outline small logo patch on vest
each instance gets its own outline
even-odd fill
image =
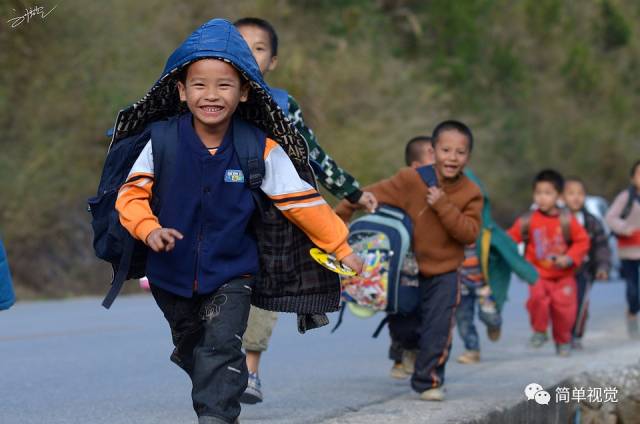
[[[226,182],[235,183],[244,183],[244,176],[242,170],[236,170],[228,169],[227,171],[226,169],[224,181]]]

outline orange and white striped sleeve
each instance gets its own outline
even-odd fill
[[[347,242],[348,230],[344,223],[316,190],[299,176],[293,164],[281,146],[267,137],[264,155],[265,167],[265,174],[261,189],[274,203],[284,216],[305,232],[312,242],[325,251],[334,254],[339,261],[353,252]]]
[[[161,227],[157,218],[153,213],[151,209],[150,202],[154,180],[154,169],[152,149],[152,144],[150,140],[145,146],[141,153],[135,162],[126,180],[119,191],[115,207],[119,214],[119,218],[121,223],[133,237],[144,242],[152,231]]]

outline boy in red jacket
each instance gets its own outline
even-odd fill
[[[571,333],[575,320],[577,306],[575,272],[589,251],[590,243],[587,233],[571,213],[558,207],[557,203],[563,190],[564,181],[562,176],[554,170],[543,170],[535,178],[533,188],[533,197],[537,209],[520,217],[508,231],[509,235],[517,242],[525,242],[525,257],[537,268],[540,278],[530,289],[530,295],[527,305],[533,330],[531,341],[532,347],[540,347],[548,340],[547,331],[548,323],[551,318],[553,336],[556,346],[556,351],[559,356],[569,356],[571,349]]]

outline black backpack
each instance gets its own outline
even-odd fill
[[[94,233],[93,246],[97,257],[110,263],[113,269],[111,287],[102,304],[105,308],[109,308],[117,296],[125,280],[144,277],[148,247],[139,240],[134,239],[121,224],[115,206],[119,190],[125,182],[133,165],[147,143],[151,138],[154,167],[154,182],[151,208],[154,214],[158,216],[163,194],[171,180],[163,170],[173,169],[176,143],[171,142],[177,138],[177,116],[169,119],[152,123],[142,133],[125,138],[111,144],[105,162],[98,189],[97,195],[88,199],[88,210],[92,215],[92,225]],[[260,188],[265,171],[263,155],[264,147],[259,141],[264,142],[265,136],[257,128],[247,125],[235,125],[234,130],[239,137],[234,137],[234,144],[246,181],[256,200],[263,201],[256,191]],[[247,142],[239,143],[235,140],[254,140],[259,142]]]

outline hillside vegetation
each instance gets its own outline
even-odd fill
[[[27,4],[20,0],[0,1],[3,19],[0,35],[0,230],[7,246],[20,296],[63,296],[104,292],[111,271],[93,258],[85,199],[94,193],[109,141],[103,133],[112,125],[117,111],[142,97],[158,77],[169,54],[193,29],[212,17],[260,16],[273,22],[280,35],[280,68],[268,78],[271,84],[287,88],[301,103],[307,120],[328,152],[365,184],[389,175],[402,165],[404,143],[413,135],[428,133],[440,119],[461,118],[473,128],[477,141],[471,164],[491,194],[496,216],[506,225],[529,204],[531,176],[542,167],[555,167],[567,174],[583,176],[592,192],[610,198],[626,184],[630,162],[640,156],[638,111],[640,107],[640,3],[634,0],[429,0],[273,0],[200,1],[176,2],[155,0],[87,2],[64,0],[49,15],[12,28],[5,21],[22,13]],[[41,2],[49,10],[56,1]]]

